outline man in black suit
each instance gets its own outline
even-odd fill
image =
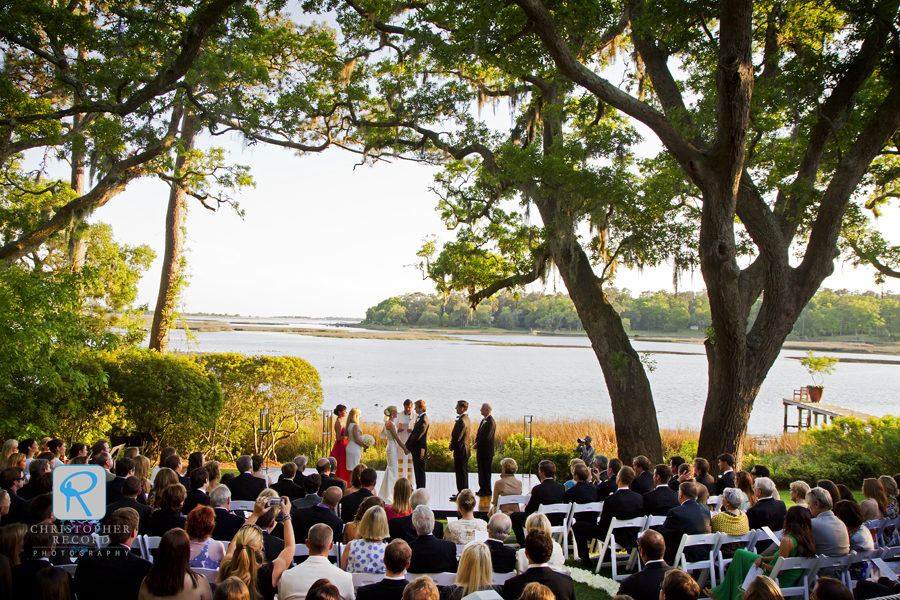
[[[168,468],[174,471],[178,477],[179,481],[186,489],[190,489],[190,478],[182,473],[183,469],[182,460],[178,454],[173,454],[165,459],[163,466]],[[243,498],[233,498],[236,500],[243,500]]]
[[[599,491],[598,487],[590,483],[590,472],[587,466],[578,464],[574,469],[573,475],[576,483],[565,492],[565,503],[586,504],[598,501]],[[575,522],[585,522],[596,523],[599,513],[595,511],[588,512],[579,512],[575,513]]]
[[[318,494],[321,483],[321,477],[317,472],[305,477],[304,486],[305,495],[292,502],[292,507],[297,510],[314,506],[322,502],[322,497]]]
[[[653,480],[655,485],[655,489],[647,493],[643,494],[643,501],[644,515],[659,516],[666,516],[671,508],[679,506],[677,491],[672,490],[669,486],[669,482],[672,476],[671,468],[667,465],[662,464],[656,466],[654,470]]]
[[[490,404],[484,403],[481,408],[482,420],[477,430],[473,447],[476,452],[476,459],[478,474],[479,489],[477,493],[478,496],[492,496],[491,474],[492,470],[492,463],[495,452],[495,440],[496,424],[491,414],[492,408]]]
[[[716,495],[716,481],[709,473],[709,464],[707,460],[699,457],[693,461],[693,470],[695,482],[705,486],[709,492],[710,495]]]
[[[495,573],[508,573],[514,571],[516,564],[516,550],[504,543],[511,530],[511,522],[508,516],[501,512],[493,514],[487,525],[488,538],[485,542],[491,554],[493,571]]]
[[[55,568],[49,560],[56,548],[56,536],[51,532],[51,528],[36,528],[31,528],[25,533],[23,550],[20,564],[11,567],[12,590],[11,598],[26,600],[37,599],[41,597],[41,591],[37,577],[38,571],[47,568]]]
[[[665,543],[661,534],[651,529],[642,533],[638,541],[638,546],[641,560],[643,564],[643,569],[622,581],[617,594],[630,596],[634,600],[658,600],[661,587],[666,572],[672,569],[663,559],[665,552]]]
[[[635,473],[635,479],[630,486],[630,490],[642,495],[647,492],[652,491],[655,487],[653,480],[653,476],[651,472],[651,464],[647,456],[639,455],[634,460],[632,465]]]
[[[725,453],[718,456],[720,476],[716,483],[716,495],[721,495],[726,488],[731,488],[735,487],[735,476],[734,467],[735,461],[732,455]]]
[[[325,491],[322,503],[313,507],[293,511],[292,521],[297,543],[303,543],[307,540],[309,531],[312,526],[319,523],[327,524],[333,530],[333,539],[336,544],[341,540],[344,523],[334,512],[342,496],[340,489],[335,487],[331,487]]]
[[[133,460],[129,458],[120,458],[115,463],[115,472],[116,478],[106,484],[106,501],[107,505],[120,501],[123,497],[122,490],[123,485],[126,478],[134,475],[135,466]]]
[[[297,472],[297,466],[293,461],[282,465],[279,480],[271,486],[280,496],[289,498],[291,502],[306,495],[305,490],[296,483],[295,479]]]
[[[617,491],[618,487],[617,478],[622,466],[621,460],[617,458],[609,459],[607,471],[607,479],[598,484],[598,501],[603,501],[607,497]]]
[[[458,492],[468,488],[468,461],[471,453],[469,441],[469,432],[470,420],[467,414],[468,402],[459,400],[456,407],[457,417],[451,433],[449,448],[453,453],[456,482]],[[457,495],[453,494],[449,499],[455,501]]]
[[[106,600],[110,598],[120,598],[124,600],[137,600],[141,584],[152,564],[131,551],[131,546],[138,534],[140,518],[137,512],[131,508],[120,508],[111,514],[105,523],[109,544],[97,553],[83,556],[78,560],[75,574],[73,591],[79,600]]]
[[[547,564],[550,559],[553,549],[553,543],[550,535],[543,531],[535,529],[530,531],[525,541],[525,553],[528,559],[529,567],[524,573],[508,580],[503,586],[501,594],[504,600],[517,600],[528,583],[537,582],[549,588],[557,600],[575,600],[573,581],[570,576],[553,571]]]
[[[123,497],[120,501],[107,505],[106,510],[107,518],[104,524],[108,524],[109,517],[115,513],[118,509],[129,508],[135,510],[138,515],[139,520],[137,528],[139,534],[143,534],[152,511],[152,507],[138,503],[137,498],[141,490],[140,480],[134,476],[127,477],[122,486],[122,495]]]
[[[187,494],[186,499],[182,508],[182,513],[186,515],[190,513],[196,506],[210,506],[210,500],[207,491],[209,480],[209,475],[204,467],[197,467],[189,474],[191,491]]]
[[[360,474],[360,482],[361,488],[357,491],[343,497],[340,503],[340,512],[341,518],[344,523],[348,523],[353,521],[360,506],[365,499],[373,496],[377,478],[377,472],[372,468],[366,468]]]
[[[237,515],[230,512],[231,491],[226,485],[219,485],[210,493],[210,504],[213,508],[215,513],[215,526],[212,536],[213,539],[223,541],[232,541],[239,529],[243,526],[245,519]]]
[[[759,477],[754,480],[754,490],[758,499],[755,505],[751,507],[746,511],[750,529],[760,529],[766,526],[777,532],[783,528],[787,509],[785,503],[781,500],[776,498],[777,491],[771,479],[764,477]]]
[[[9,467],[0,472],[0,487],[9,493],[10,505],[8,511],[0,519],[0,526],[4,526],[21,520],[21,515],[25,502],[17,493],[25,483],[23,471],[17,467]]]
[[[608,468],[609,464],[609,460],[605,455],[599,454],[595,456],[592,465],[587,465],[591,468],[592,478],[592,482],[599,486],[601,484],[609,479]]]
[[[307,456],[300,455],[293,458],[293,461],[296,466],[296,474],[293,479],[295,484],[305,491],[304,482],[306,478],[305,472],[308,462]]]
[[[677,496],[678,490],[681,483],[688,482],[694,482],[692,465],[687,463],[682,463],[677,468],[678,470],[677,477],[675,472],[669,482],[669,486]]]
[[[420,505],[412,512],[412,522],[418,537],[409,543],[412,554],[411,560],[408,570],[412,573],[454,572],[457,570],[456,545],[452,542],[436,538],[433,534],[435,520],[434,515],[429,507]]]
[[[402,539],[409,543],[416,539],[418,535],[412,523],[412,514],[402,517],[396,517],[389,520],[389,531],[391,540]],[[413,511],[419,506],[428,506],[430,498],[429,492],[424,488],[414,490],[410,498],[410,506]],[[443,526],[441,522],[436,522],[433,531],[433,535],[438,538],[443,538]]]
[[[555,481],[556,467],[552,461],[546,460],[540,462],[538,468],[538,475],[540,483],[531,490],[531,497],[522,512],[515,512],[510,516],[517,541],[522,547],[525,537],[524,528],[527,517],[536,512],[541,504],[545,505],[565,503],[565,489],[564,485]],[[561,525],[565,515],[559,514],[552,514],[547,516],[552,525]]]
[[[683,483],[679,488],[679,506],[670,510],[664,523],[659,530],[665,541],[665,563],[674,565],[674,559],[684,534],[693,535],[711,532],[710,523],[710,511],[697,502],[699,483]],[[694,562],[700,560],[709,553],[709,548],[705,546],[691,546],[684,551],[689,562]]]
[[[406,572],[411,560],[412,551],[406,541],[397,539],[389,543],[385,549],[383,561],[385,566],[385,577],[380,581],[373,584],[362,586],[356,591],[356,600],[401,600],[405,588],[407,584]]]
[[[236,462],[236,467],[240,474],[225,483],[231,491],[231,499],[235,501],[255,501],[261,492],[266,488],[266,484],[265,480],[255,477],[251,474],[252,462],[251,457],[247,455],[242,455]],[[170,457],[166,462],[178,456]]]
[[[318,492],[319,496],[324,496],[324,492],[331,487],[337,487],[341,489],[342,494],[347,490],[347,483],[332,473],[332,468],[331,461],[327,458],[322,458],[317,461],[316,465],[316,469],[321,479],[321,481]]]
[[[573,524],[573,532],[580,559],[585,566],[592,568],[589,557],[589,543],[591,539],[604,540],[609,530],[613,517],[619,521],[633,519],[642,516],[643,510],[643,497],[629,488],[635,477],[633,469],[627,466],[620,469],[617,476],[618,490],[606,498],[600,517],[599,523],[577,522]],[[635,547],[637,531],[630,528],[616,530],[615,539],[621,545],[627,547]]]
[[[426,480],[425,463],[427,456],[427,451],[428,431],[430,423],[426,414],[426,402],[423,400],[417,400],[414,405],[417,416],[415,423],[406,442],[406,446],[412,457],[413,469],[415,477],[417,489],[426,487]]]

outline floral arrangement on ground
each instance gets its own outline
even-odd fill
[[[570,568],[571,577],[576,582],[582,583],[592,588],[604,591],[611,597],[616,596],[620,585],[618,581],[598,575],[588,570],[574,567]]]

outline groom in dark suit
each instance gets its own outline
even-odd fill
[[[481,408],[482,420],[476,433],[474,448],[476,452],[476,458],[478,473],[479,490],[477,496],[492,496],[491,475],[492,463],[495,451],[495,438],[496,424],[491,414],[492,408],[490,404],[484,403]]]
[[[407,448],[412,456],[413,467],[416,483],[416,488],[424,488],[426,485],[425,463],[427,455],[427,435],[430,424],[426,413],[426,402],[423,400],[417,400],[414,405],[416,413],[418,415],[412,430],[406,443]]]
[[[457,418],[452,431],[449,449],[453,452],[454,460],[454,468],[458,492],[468,488],[468,462],[471,452],[469,442],[469,432],[470,420],[467,414],[468,402],[461,400],[456,405]],[[456,493],[450,497],[451,502],[456,500]]]

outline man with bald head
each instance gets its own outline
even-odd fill
[[[638,545],[640,556],[643,566],[642,570],[626,578],[620,585],[618,594],[631,596],[635,600],[658,600],[661,585],[666,573],[672,569],[663,559],[665,552],[665,542],[661,534],[654,530],[648,529],[640,534]]]
[[[492,496],[491,475],[491,466],[495,451],[495,435],[496,427],[493,417],[491,416],[492,408],[490,404],[484,403],[480,410],[483,418],[479,425],[475,438],[474,448],[476,452],[479,488],[477,496]]]
[[[346,482],[334,475],[331,461],[326,457],[318,460],[316,464],[316,472],[320,475],[321,479],[319,490],[319,495],[324,497],[324,493],[329,487],[336,486],[341,489],[342,493],[346,491]]]
[[[328,525],[333,531],[335,544],[342,540],[343,523],[341,519],[337,517],[334,511],[336,507],[340,502],[343,494],[340,488],[333,485],[324,491],[322,502],[315,506],[293,511],[292,520],[297,543],[306,542],[310,528],[317,524],[322,523]]]

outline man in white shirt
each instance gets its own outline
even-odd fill
[[[312,584],[319,579],[325,578],[337,587],[341,595],[342,600],[355,600],[355,594],[352,575],[344,571],[329,561],[328,555],[333,545],[333,531],[327,524],[319,523],[310,528],[306,543],[309,550],[309,557],[303,562],[287,571],[283,574],[279,583],[279,600],[304,600]]]

